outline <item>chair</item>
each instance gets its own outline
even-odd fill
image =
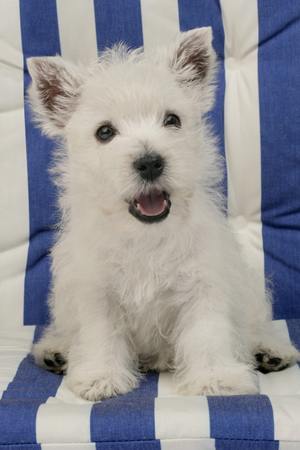
[[[30,351],[32,342],[38,340],[48,316],[46,301],[50,284],[49,251],[54,238],[57,215],[55,204],[57,193],[48,173],[54,143],[40,133],[30,120],[30,114],[24,96],[30,80],[26,65],[26,57],[60,54],[68,59],[85,63],[97,58],[97,51],[121,40],[133,48],[144,45],[146,51],[162,43],[171,42],[176,32],[203,26],[212,26],[214,37],[213,44],[220,60],[219,81],[216,101],[210,120],[219,141],[220,152],[225,156],[227,170],[224,185],[228,206],[228,218],[238,231],[247,261],[258,271],[271,277],[274,290],[274,331],[300,348],[300,7],[297,1],[261,0],[9,0],[0,0],[0,7],[0,212],[0,449],[87,450],[96,449],[129,450],[203,450],[300,450],[300,369],[298,363],[279,373],[258,374],[260,395],[223,397],[185,397],[172,394],[172,374],[149,373],[139,388],[124,396],[93,403],[78,398],[65,387],[64,377],[47,372],[35,365]]]

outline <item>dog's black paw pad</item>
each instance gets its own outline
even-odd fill
[[[258,363],[262,363],[264,358],[264,354],[263,353],[259,353],[255,355],[256,360]]]
[[[281,364],[282,360],[281,358],[270,358],[268,361],[268,365],[271,367],[275,367]]]
[[[47,365],[46,369],[52,373],[58,374],[61,375],[65,375],[66,373],[66,361],[60,353],[54,353],[53,358],[45,357],[44,359],[44,363],[46,367]]]
[[[55,353],[54,358],[55,356],[55,362],[58,364],[56,365],[62,366],[66,364],[66,361],[60,353]]]
[[[55,362],[50,359],[46,358],[44,358],[44,362],[47,366],[51,368],[55,368],[56,366]]]
[[[282,358],[272,356],[267,353],[257,353],[255,356],[257,363],[257,370],[264,374],[266,374],[272,372],[284,370],[288,365],[288,363],[287,362],[282,360]]]

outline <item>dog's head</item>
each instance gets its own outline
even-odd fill
[[[214,93],[214,77],[216,69],[216,56],[211,44],[212,38],[211,28],[201,28],[178,34],[177,40],[167,48],[161,48],[151,54],[145,54],[140,50],[128,51],[124,45],[118,45],[100,55],[99,60],[86,68],[69,63],[58,57],[31,58],[27,60],[29,71],[33,81],[29,90],[29,97],[37,119],[45,133],[52,137],[60,137],[67,141],[67,156],[59,168],[68,173],[69,188],[78,194],[93,200],[95,204],[104,214],[117,217],[145,224],[161,223],[167,218],[177,220],[190,214],[194,194],[201,184],[208,185],[214,177],[214,152],[212,139],[208,137],[204,115],[212,108]]]

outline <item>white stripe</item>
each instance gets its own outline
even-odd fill
[[[141,0],[142,25],[143,29],[143,34],[144,50],[148,51],[160,45],[166,45],[171,42],[175,35],[180,31],[179,26],[179,21],[178,4],[177,0]]]
[[[215,440],[213,439],[195,439],[181,440],[175,439],[177,440],[160,440],[161,450],[215,450]]]
[[[271,395],[300,395],[300,370],[298,364],[294,364],[294,365],[280,372],[264,374],[257,372],[259,382],[259,386],[260,394]],[[278,320],[273,322],[273,330],[275,335],[279,338],[282,343],[290,343],[288,328],[285,320]],[[299,412],[299,418],[300,416],[300,410]]]
[[[2,392],[7,389],[8,384],[12,381],[22,361],[28,354],[30,352],[34,336],[35,326],[13,327],[6,327],[2,326],[0,333],[0,399],[2,396]]]
[[[274,440],[291,441],[300,441],[300,428],[299,424],[300,412],[300,395],[296,396],[270,395],[269,398],[271,402],[273,411],[274,419]]]
[[[37,443],[87,443],[91,442],[90,435],[90,417],[93,403],[77,405],[73,404],[56,403],[52,404],[50,403],[43,404],[39,407],[36,419],[36,435]]]
[[[284,371],[266,374],[257,373],[259,382],[259,388],[260,394],[271,395],[271,394],[280,395],[300,395],[300,372],[299,368],[297,364],[294,365],[284,370]],[[299,418],[300,416],[300,409],[299,411]]]
[[[299,450],[300,448],[300,442],[286,442],[281,441],[280,443],[279,441],[279,450]]]
[[[68,443],[66,444],[58,443],[56,444],[42,444],[41,447],[42,450],[96,450],[96,444],[94,443]]]
[[[156,439],[177,439],[210,438],[210,426],[208,405],[207,398],[204,396],[195,397],[191,396],[183,397],[159,397],[155,399],[155,425]]]
[[[23,57],[22,50],[19,5],[19,0],[0,0],[0,28],[1,32],[0,61],[1,78],[0,85],[0,112],[1,116],[0,125],[1,146],[0,151],[0,213],[1,217],[0,224],[0,294],[1,308],[0,325],[6,325],[19,326],[23,325],[24,297],[24,282],[29,241],[29,220],[28,187],[24,111]]]
[[[272,322],[272,326],[274,334],[279,338],[282,343],[286,343],[289,344],[290,342],[290,338],[288,329],[287,325],[286,320],[275,320]]]
[[[250,265],[260,272],[263,284],[264,268],[264,261],[262,237],[261,210],[261,169],[259,101],[257,62],[258,50],[258,23],[257,0],[220,0],[225,36],[225,69],[226,73],[225,110],[225,141],[226,159],[228,171],[228,219],[237,230],[242,242],[245,255]]]
[[[174,378],[172,373],[168,372],[163,372],[159,374],[158,385],[158,397],[179,397],[179,395],[175,394],[174,383]]]
[[[95,23],[94,4],[93,0],[85,0],[84,2],[81,0],[56,0],[61,52],[62,57],[74,62],[80,62],[83,64],[88,64],[97,59],[97,43]]]

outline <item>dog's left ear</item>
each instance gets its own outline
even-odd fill
[[[175,71],[178,81],[185,86],[196,89],[199,93],[203,112],[210,110],[213,104],[214,96],[214,81],[217,65],[216,61],[217,56],[212,46],[213,35],[211,26],[204,28],[198,28],[185,32],[180,33],[175,44],[173,44],[170,54],[169,65],[173,72]]]

